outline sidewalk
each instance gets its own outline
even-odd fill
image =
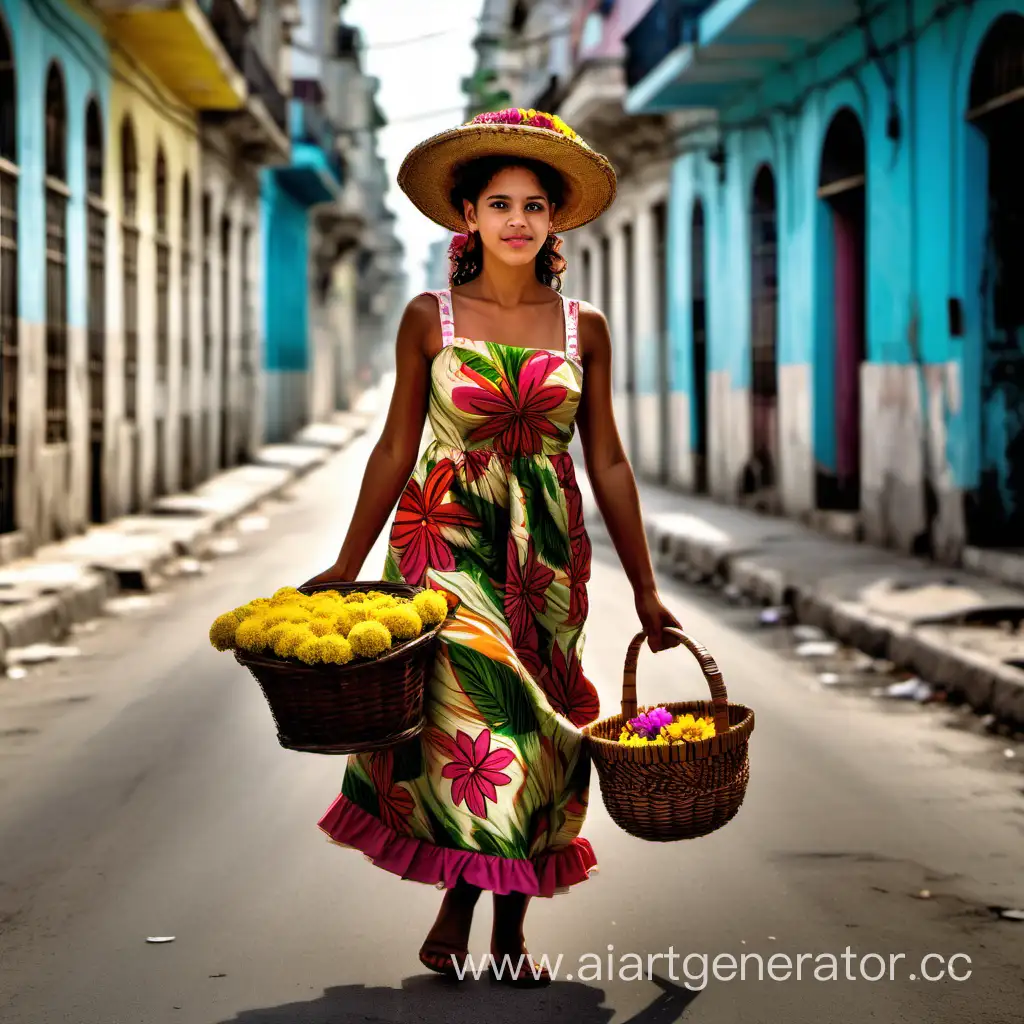
[[[793,621],[816,625],[843,642],[906,669],[983,712],[1024,729],[1024,589],[1012,588],[971,572],[939,566],[891,551],[826,537],[801,524],[642,483],[638,486],[655,567],[694,582],[711,582],[766,605],[790,607]],[[585,474],[579,474],[588,523],[596,541],[609,541]]]
[[[155,589],[162,581],[162,574],[176,560],[213,554],[220,531],[325,462],[368,428],[386,395],[380,385],[364,393],[352,411],[335,413],[330,421],[307,426],[290,443],[265,446],[257,451],[252,462],[220,473],[191,491],[162,497],[147,514],[125,516],[34,552],[32,556],[0,566],[0,676],[9,664],[8,651],[63,640],[72,626],[102,615],[106,602],[121,592]]]

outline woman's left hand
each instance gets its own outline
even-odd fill
[[[682,626],[662,602],[656,591],[646,591],[636,596],[635,601],[636,610],[643,629],[648,638],[648,646],[653,653],[676,646],[680,644],[679,638],[664,632],[665,627],[673,627],[681,630]]]

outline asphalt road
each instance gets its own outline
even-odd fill
[[[281,750],[260,692],[233,660],[210,649],[205,634],[212,617],[250,596],[304,579],[330,562],[340,542],[371,440],[367,437],[268,510],[269,529],[243,535],[241,552],[217,561],[209,575],[176,582],[152,601],[79,638],[82,657],[36,669],[22,680],[0,680],[0,976],[6,1024],[350,1024],[380,1022],[524,1023],[571,1018],[583,1024],[674,1021],[757,1024],[844,1022],[1020,1022],[1024,1000],[1024,924],[999,919],[989,907],[1024,907],[1024,780],[1000,761],[1000,741],[947,727],[943,714],[903,705],[892,709],[818,688],[810,674],[704,593],[665,581],[663,592],[689,629],[716,655],[733,697],[757,711],[750,790],[738,817],[719,833],[691,843],[651,844],[620,833],[604,812],[595,775],[587,828],[601,871],[573,892],[531,904],[527,933],[532,953],[563,957],[562,972],[576,974],[582,954],[600,954],[602,977],[558,981],[545,990],[520,993],[484,980],[453,986],[421,969],[415,954],[441,899],[435,889],[398,880],[326,841],[315,824],[340,787],[341,760]],[[637,623],[625,580],[610,549],[596,546],[585,666],[600,687],[605,714],[617,710],[622,658]],[[682,652],[643,652],[639,672],[640,700],[670,700],[703,693],[697,666]],[[761,954],[765,976],[748,955],[745,979],[701,981],[701,963],[687,954]],[[950,959],[963,981],[922,979],[919,961],[929,952]],[[894,980],[864,981],[859,957],[896,955]],[[672,951],[678,959],[655,961],[656,979],[632,980],[632,958]],[[472,946],[486,951],[491,913],[485,899],[480,906]],[[815,979],[829,954],[837,958],[839,980]],[[371,576],[384,564],[380,544],[365,566]],[[862,964],[872,978],[882,966],[870,957]],[[155,935],[176,937],[170,944],[146,944]]]

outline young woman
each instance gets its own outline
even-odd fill
[[[579,729],[599,716],[598,696],[581,668],[591,551],[568,445],[578,423],[594,494],[633,590],[635,609],[654,652],[676,643],[662,628],[680,625],[658,597],[633,475],[616,429],[612,405],[611,339],[601,312],[558,294],[563,261],[554,231],[577,227],[599,216],[615,198],[612,167],[556,117],[515,109],[487,115],[424,142],[407,156],[398,183],[422,212],[447,229],[467,232],[453,243],[451,289],[412,299],[398,328],[396,385],[382,435],[370,456],[350,527],[335,565],[309,582],[353,581],[397,500],[383,578],[443,589],[461,602],[444,628],[426,698],[427,725],[420,737],[387,752],[350,756],[339,796],[318,823],[334,842],[360,850],[383,869],[446,889],[440,912],[419,953],[424,965],[446,975],[466,953],[472,914],[482,889],[494,893],[491,954],[515,963],[526,950],[522,925],[530,896],[550,896],[586,879],[597,863],[589,843],[579,835],[587,809],[590,764]],[[547,974],[526,968],[502,978],[517,984],[546,984]],[[417,462],[425,418],[434,437]]]

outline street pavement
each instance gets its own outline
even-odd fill
[[[999,918],[998,909],[1024,907],[1024,778],[997,738],[949,727],[943,710],[853,698],[818,687],[812,672],[777,649],[738,610],[666,576],[662,594],[690,631],[717,657],[732,698],[756,709],[750,790],[736,819],[715,835],[685,843],[649,844],[620,832],[605,813],[595,772],[586,830],[600,862],[600,871],[572,892],[532,903],[526,932],[532,953],[563,957],[562,972],[576,975],[583,954],[599,954],[604,970],[597,980],[563,979],[540,991],[515,991],[482,979],[454,986],[422,969],[415,954],[436,913],[440,892],[385,874],[354,852],[330,845],[315,824],[339,789],[344,760],[282,750],[258,686],[229,656],[210,649],[205,634],[214,616],[256,594],[301,581],[330,563],[340,545],[375,431],[370,432],[266,506],[267,530],[240,534],[241,550],[211,563],[211,571],[130,603],[75,640],[82,656],[31,669],[25,678],[0,680],[0,941],[5,1024],[368,1024],[392,1022],[519,1024],[572,1018],[582,1024],[901,1022],[1019,1022],[1024,1001],[1024,922]],[[584,665],[600,689],[603,715],[618,711],[623,655],[637,625],[626,580],[610,548],[596,544]],[[641,701],[677,700],[704,693],[695,663],[682,651],[643,651],[637,676]],[[842,957],[848,947],[853,955],[898,956],[894,980],[863,981],[856,961],[838,960],[839,980],[814,980],[815,960],[804,960],[802,979],[771,980],[766,968],[772,954]],[[748,958],[745,979],[700,981],[700,964],[686,955],[759,954],[766,966],[763,981]],[[924,981],[919,964],[928,953],[969,956],[951,965],[965,980]],[[629,956],[673,952],[679,959],[656,961],[654,979],[631,980]],[[484,899],[474,928],[472,951],[487,950],[491,908]],[[363,569],[374,578],[383,564],[383,536]],[[149,936],[174,936],[173,943],[148,944]]]

